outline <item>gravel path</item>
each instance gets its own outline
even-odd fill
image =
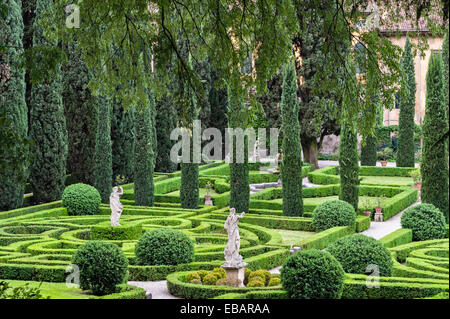
[[[174,296],[169,293],[167,286],[167,282],[165,280],[163,281],[150,281],[146,282],[134,281],[129,281],[128,284],[139,287],[144,289],[152,295],[152,299],[181,299],[179,298]]]

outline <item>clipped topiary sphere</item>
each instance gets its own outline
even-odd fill
[[[227,279],[225,278],[221,278],[217,280],[216,285],[219,286],[226,286],[227,284]]]
[[[69,215],[92,215],[98,212],[101,201],[100,195],[97,189],[89,185],[81,183],[73,184],[65,188],[62,197],[62,203],[63,207],[66,207]]]
[[[249,279],[249,284],[248,282],[247,287],[251,288],[252,287],[265,287],[265,284],[264,279],[258,276],[257,276],[250,280]]]
[[[276,286],[280,285],[281,281],[281,279],[277,277],[272,277],[269,282],[268,285],[270,287]]]
[[[192,280],[200,280],[201,282],[201,278],[200,275],[196,272],[192,272],[194,273],[190,273],[186,275],[186,281],[188,282],[192,282]]]
[[[281,269],[281,281],[283,289],[286,290],[290,298],[299,299],[336,299],[340,298],[343,290],[344,274],[344,270],[338,261],[329,252],[313,249],[308,250],[303,250],[291,255]]]
[[[217,267],[212,270],[212,273],[216,274],[220,280],[221,279],[226,278],[226,273],[225,269],[221,267]]]
[[[401,217],[401,222],[402,228],[407,228],[412,229],[413,241],[422,241],[434,239],[441,239],[446,237],[446,221],[443,213],[432,204],[420,204],[406,210]]]
[[[354,234],[338,240],[327,248],[327,251],[333,255],[341,264],[345,272],[359,274],[372,274],[376,270],[378,270],[380,276],[390,276],[391,274],[393,264],[390,252],[382,243],[373,238],[360,234]]]
[[[261,269],[256,271],[255,271],[250,274],[248,278],[249,281],[253,281],[251,280],[255,277],[261,277],[264,281],[266,286],[269,282],[271,277],[271,273],[270,272],[266,270]]]
[[[350,226],[354,224],[356,219],[356,214],[354,209],[352,205],[344,201],[338,200],[330,200],[332,201],[327,201],[320,204],[314,209],[312,219],[312,225],[313,229],[317,232],[323,231],[330,228],[340,226]]]
[[[219,279],[217,275],[213,273],[210,273],[204,277],[202,283],[205,285],[215,285],[216,283]]]
[[[80,288],[84,290],[91,290],[96,295],[102,295],[116,293],[116,285],[124,282],[127,275],[128,261],[119,247],[112,243],[97,241],[89,241],[78,249],[72,259],[72,264],[79,266],[80,276]]]
[[[246,285],[247,285],[249,276],[252,272],[250,269],[246,268],[244,268],[244,279],[243,284]]]
[[[188,236],[179,230],[171,229],[155,229],[146,232],[139,240],[136,245],[135,249],[138,265],[174,265],[192,262],[194,255],[194,244]]]
[[[200,280],[203,280],[204,277],[209,274],[209,272],[205,270],[199,270],[198,272],[197,270],[197,274],[200,276]]]

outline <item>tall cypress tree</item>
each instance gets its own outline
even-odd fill
[[[62,98],[62,88],[60,66],[57,66],[55,74],[41,82],[32,85],[30,101],[31,105],[30,117],[31,127],[30,135],[34,142],[32,149],[33,157],[30,179],[33,191],[33,197],[35,202],[44,202],[60,200],[65,186],[66,168],[66,163],[68,150],[67,139],[67,131]],[[53,46],[58,43],[52,43],[47,39],[44,36],[40,21],[44,13],[48,10],[52,10],[52,2],[45,0],[36,0],[36,14],[33,27],[33,47],[41,45],[48,45]]]
[[[300,126],[298,116],[299,106],[296,92],[297,92],[296,78],[294,65],[290,63],[283,68],[283,80],[281,104],[281,108],[283,139],[282,150],[283,148],[283,157],[281,167],[281,172],[283,195],[283,214],[289,216],[303,216],[302,186],[302,166],[301,155]]]
[[[99,113],[96,140],[96,145],[95,154],[96,158],[95,163],[94,186],[99,192],[103,203],[109,203],[109,198],[112,188],[112,154],[111,131],[111,101],[109,97],[104,97],[102,102],[99,107]]]
[[[113,105],[113,109],[111,123],[112,158],[113,178],[114,179],[120,175],[124,177],[126,182],[130,182],[133,180],[134,150],[134,116],[135,108],[125,111],[121,103],[114,99]]]
[[[198,207],[199,199],[199,179],[198,181],[199,164],[193,162],[194,157],[193,140],[191,137],[190,142],[190,163],[181,163],[181,176],[180,199],[182,208],[190,208],[195,209]],[[186,100],[188,105],[186,111],[182,117],[182,126],[192,132],[193,121],[197,119],[199,112],[196,99],[192,90],[188,87]]]
[[[92,77],[92,73],[87,67],[77,46],[76,41],[67,43],[66,48],[67,62],[63,64],[61,69],[63,82],[63,89],[62,94],[68,134],[68,146],[67,169],[78,182],[94,185],[95,153],[98,117],[98,110],[99,98],[92,95],[90,89],[86,86]]]
[[[340,199],[349,203],[357,210],[358,206],[359,186],[359,167],[358,165],[357,136],[355,124],[356,120],[352,117],[348,117],[347,109],[350,105],[351,101],[355,98],[354,83],[348,83],[347,88],[343,93],[342,110],[343,115],[341,117],[342,121],[341,125],[341,129],[339,149],[339,163],[340,185]],[[355,68],[352,60],[348,59],[348,66],[352,73],[355,74]],[[349,82],[352,79],[348,79]]]
[[[405,87],[404,88],[404,93],[400,98],[399,130],[398,133],[398,148],[396,166],[399,167],[414,167],[414,126],[415,104],[416,87],[414,65],[413,57],[409,37],[407,37],[402,61],[402,67],[406,78],[404,80]]]
[[[176,122],[177,118],[175,109],[174,108],[174,101],[170,95],[164,95],[158,102],[156,108],[157,109],[156,120],[157,125],[156,128],[158,142],[156,162],[155,165],[155,171],[170,173],[176,171],[178,165],[170,160],[170,151],[174,143],[170,138],[170,134],[176,127]]]
[[[377,156],[377,139],[376,135],[381,109],[379,105],[378,81],[377,77],[378,67],[378,60],[375,54],[375,57],[369,57],[367,60],[368,67],[367,68],[367,86],[366,98],[371,100],[366,103],[373,103],[377,105],[377,110],[379,110],[376,115],[377,119],[374,126],[374,134],[369,134],[366,138],[365,145],[362,145],[361,150],[361,166],[376,166]],[[371,109],[369,104],[367,108]]]
[[[248,140],[245,136],[244,143],[244,163],[237,163],[237,141],[236,136],[233,136],[233,148],[231,149],[233,161],[229,163],[230,167],[230,207],[234,207],[237,212],[248,212],[249,206],[249,195],[250,191],[249,182],[248,153]],[[242,99],[243,95],[242,88],[233,86],[228,86],[228,124],[229,128],[246,128],[247,124],[244,104]]]
[[[153,206],[154,202],[154,185],[153,178],[155,155],[154,145],[156,137],[153,136],[155,123],[152,122],[155,110],[155,102],[153,92],[150,87],[148,92],[149,104],[146,108],[140,110],[136,110],[134,121],[135,150],[134,155],[134,188],[135,204],[141,206]]]
[[[5,20],[0,23],[0,45],[3,49],[0,55],[0,106],[5,110],[5,118],[9,120],[11,125],[11,129],[16,137],[26,137],[28,129],[27,106],[25,100],[25,69],[18,67],[18,58],[23,52],[23,47],[22,40],[24,27],[21,10],[21,1],[13,0],[4,2],[8,12]],[[24,162],[15,167],[11,165],[8,158],[9,154],[5,154],[6,165],[5,171],[0,174],[0,183],[2,187],[0,194],[0,210],[7,210],[16,208],[21,206],[23,202],[24,188],[24,181],[19,179],[19,173],[25,175],[28,163]],[[15,147],[19,148],[24,147],[20,144],[15,143]]]
[[[449,125],[450,121],[449,98],[449,33],[448,30],[445,36],[442,48],[443,71],[443,77],[444,95],[445,107],[447,114],[447,122]],[[446,148],[447,146],[447,158],[449,158],[449,138],[447,137]]]
[[[437,54],[432,54],[430,58],[426,80],[427,89],[426,96],[426,112],[423,127],[423,139],[422,162],[421,169],[422,179],[421,198],[423,203],[428,203],[432,204],[441,210],[444,214],[448,224],[449,218],[449,196],[448,189],[449,185],[448,178],[448,159],[445,153],[445,140],[440,139],[448,130],[448,122],[444,102],[442,67],[442,62],[441,57]]]

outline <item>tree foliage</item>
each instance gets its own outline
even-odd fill
[[[24,26],[21,13],[21,1],[9,1],[4,3],[5,15],[0,21],[0,47],[4,48],[0,53],[0,128],[0,138],[2,146],[0,152],[0,181],[2,188],[0,195],[0,210],[8,210],[22,206],[25,186],[25,181],[28,165],[28,143],[26,139],[28,129],[27,106],[25,102],[25,69],[19,66],[19,59],[23,51],[22,39]]]
[[[67,43],[65,52],[67,57],[67,62],[63,63],[61,69],[63,85],[62,94],[68,134],[68,146],[67,169],[75,179],[80,182],[92,185],[94,184],[95,152],[98,118],[98,112],[99,98],[93,95],[87,85],[94,74],[88,69],[80,51],[77,47],[76,41]]]
[[[289,216],[303,216],[302,183],[302,163],[301,156],[300,127],[298,117],[298,107],[296,77],[294,65],[291,63],[283,67],[283,90],[281,102],[282,128],[283,134],[283,142],[282,147],[283,153],[283,157],[281,165],[281,174],[283,194],[283,214]]]
[[[111,131],[111,99],[108,97],[104,97],[99,107],[99,112],[97,130],[96,139],[95,158],[94,181],[94,186],[99,192],[101,197],[102,203],[108,204],[112,188],[112,154]]]
[[[32,149],[33,156],[33,162],[31,166],[30,181],[33,191],[33,198],[35,202],[46,202],[60,200],[65,186],[67,153],[68,153],[66,120],[64,114],[64,109],[62,101],[62,87],[60,69],[59,64],[54,75],[41,82],[32,85],[30,101],[31,105],[30,118],[31,126],[30,135],[34,142]],[[57,43],[45,37],[44,32],[40,24],[43,14],[52,10],[51,3],[45,0],[36,0],[36,15],[33,27],[33,47],[43,45],[48,45],[53,46]],[[39,60],[39,55],[34,57]]]
[[[421,199],[423,203],[427,203],[432,204],[444,213],[448,224],[449,218],[449,195],[448,191],[449,183],[448,176],[449,172],[448,167],[448,160],[445,149],[445,140],[440,139],[444,132],[448,131],[448,122],[446,118],[446,112],[444,104],[444,99],[442,73],[442,62],[441,57],[437,54],[432,54],[430,58],[426,80],[427,87],[426,98],[426,112],[423,127],[423,143],[421,173],[422,177]]]
[[[414,128],[415,106],[415,101],[416,87],[414,65],[414,59],[410,42],[409,37],[407,37],[402,61],[402,66],[404,73],[403,85],[405,85],[404,93],[400,100],[399,128],[398,135],[398,144],[397,159],[396,163],[397,167],[414,167]]]

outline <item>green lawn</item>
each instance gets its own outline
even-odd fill
[[[37,287],[41,284],[40,289],[41,293],[44,297],[48,297],[48,296],[52,299],[88,299],[89,295],[84,292],[80,289],[76,288],[67,288],[66,283],[60,283],[42,282],[42,284],[40,282],[30,281],[6,280],[0,279],[0,281],[5,281],[9,283],[10,287],[17,287],[24,286],[27,282],[29,287]]]
[[[205,188],[200,188],[199,191],[199,197],[204,197],[206,195],[207,191]],[[179,196],[180,195],[180,191],[178,190],[176,191],[172,191],[174,192],[167,193],[167,195],[175,195]],[[213,195],[217,195],[218,193],[213,189],[209,191],[209,194]]]
[[[391,185],[409,186],[414,184],[413,179],[410,177],[387,176],[361,176],[362,180],[361,183],[368,184],[373,184],[390,186]]]
[[[340,196],[336,195],[332,195],[334,196],[319,197],[309,198],[304,198],[303,200],[304,204],[309,205],[318,205],[326,201],[333,200],[338,200]],[[367,203],[369,207],[377,206],[379,197],[361,196],[359,198],[359,207],[362,208],[362,206],[368,206],[366,205]],[[273,200],[275,202],[282,203],[282,198]]]
[[[314,232],[298,231],[286,230],[282,230],[278,229],[274,231],[278,232],[281,236],[283,241],[283,244],[293,245],[304,239],[309,237],[315,234]]]

